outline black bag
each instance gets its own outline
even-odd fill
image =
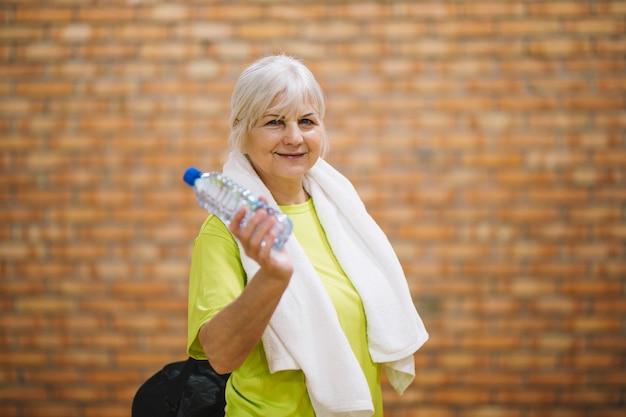
[[[223,417],[225,404],[225,387],[229,374],[223,375],[217,374],[206,360],[197,360],[190,357],[185,361],[171,363],[165,366],[142,384],[136,393],[132,405],[132,417]]]

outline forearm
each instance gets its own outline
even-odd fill
[[[261,269],[254,278],[250,280],[243,292],[234,300],[202,327],[199,334],[199,340],[210,363],[216,371],[223,374],[231,372],[239,367],[259,342],[290,280],[276,279]]]
[[[271,230],[276,220],[264,210],[257,210],[244,227],[240,226],[246,209],[241,208],[233,217],[229,229],[244,247],[246,255],[251,257],[259,264],[260,268],[253,278],[248,280],[248,284],[237,298],[225,307],[200,329],[199,339],[207,358],[216,371],[220,373],[229,373],[240,366],[259,342],[288,284],[293,272],[293,266],[285,249],[273,251],[271,243],[275,237]]]

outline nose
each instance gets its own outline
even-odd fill
[[[283,141],[287,144],[298,144],[303,141],[302,132],[298,123],[299,122],[292,122],[290,123],[286,123],[284,132],[284,136]]]

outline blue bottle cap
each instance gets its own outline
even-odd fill
[[[194,186],[195,181],[202,176],[202,172],[196,168],[194,167],[189,167],[184,174],[183,179],[188,185],[193,186]]]

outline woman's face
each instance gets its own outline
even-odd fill
[[[271,189],[273,186],[295,181],[301,182],[303,176],[316,162],[320,156],[325,135],[323,122],[312,106],[306,103],[302,103],[287,114],[281,114],[276,108],[277,99],[250,130],[243,147],[243,153],[247,155],[256,171],[265,184]]]

